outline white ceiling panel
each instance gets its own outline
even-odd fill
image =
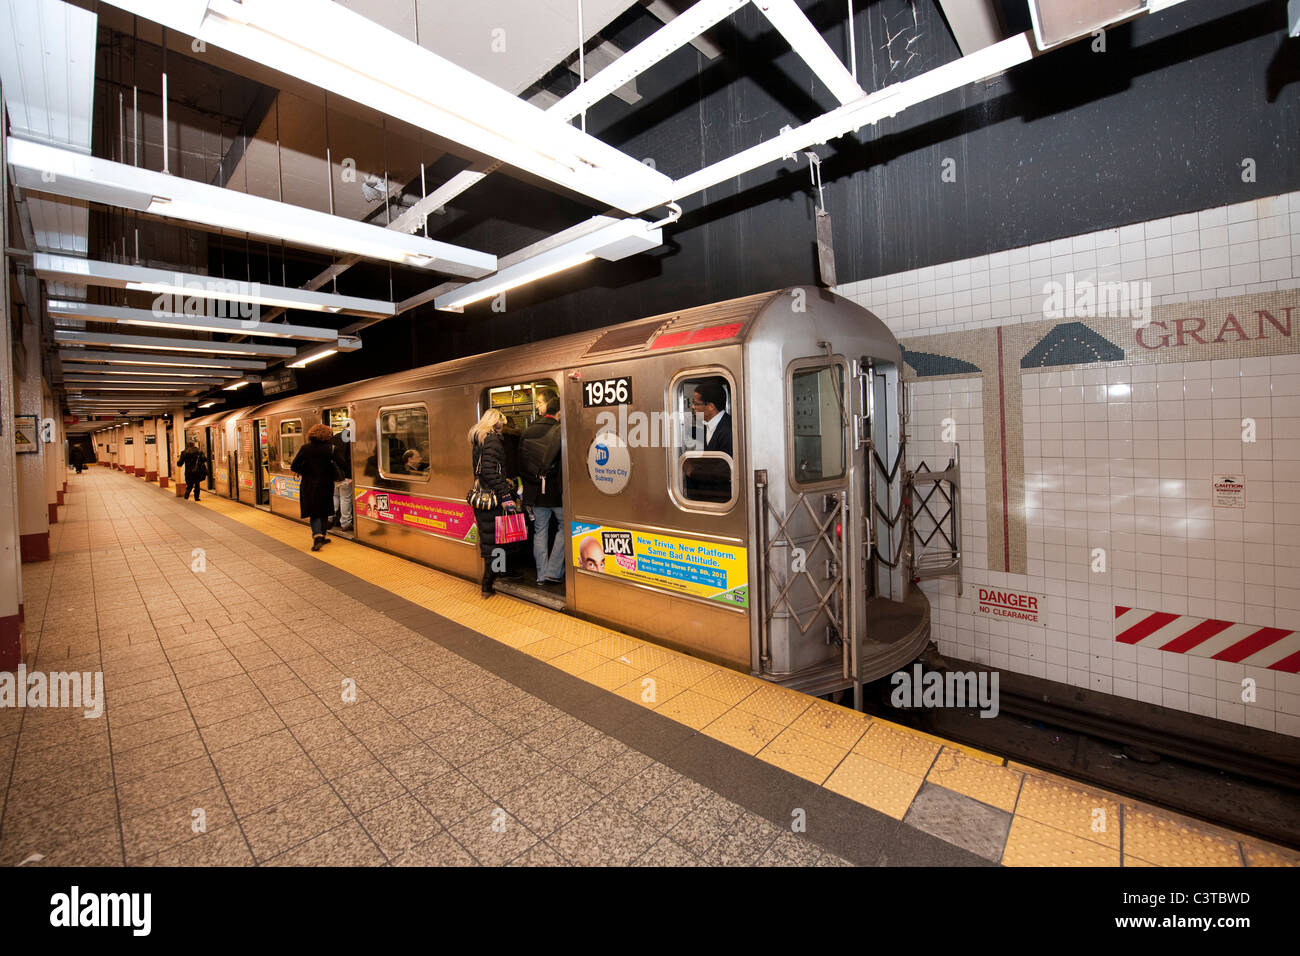
[[[87,153],[90,149],[97,15],[58,0],[0,0],[0,72],[13,135],[73,147]]]
[[[27,197],[27,204],[38,250],[84,256],[88,254],[88,224],[89,208],[86,202],[51,196],[38,196],[33,194]]]

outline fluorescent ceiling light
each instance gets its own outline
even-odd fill
[[[134,385],[150,386],[161,385],[193,389],[200,389],[212,385],[221,385],[227,380],[214,378],[176,379],[146,378],[137,379],[116,377],[109,379],[65,375],[63,382],[64,386],[74,386],[85,387],[89,386]]]
[[[303,368],[315,361],[337,354],[338,349],[334,347],[321,347],[309,350],[301,355],[297,361],[289,363],[288,367],[293,368]]]
[[[662,231],[639,219],[612,220],[610,225],[501,269],[494,275],[462,286],[435,298],[435,307],[444,310],[455,310],[499,293],[568,269],[598,257],[613,261],[655,248],[662,244]]]
[[[16,184],[26,189],[109,204],[222,229],[244,232],[288,243],[393,262],[474,279],[496,269],[496,256],[395,230],[191,180],[11,137],[7,144],[7,157]]]
[[[236,391],[251,383],[245,380],[240,380],[223,387],[223,390],[232,391]]]
[[[212,407],[218,404],[218,402],[214,400],[197,405],[200,409]]]
[[[111,347],[157,349],[165,351],[195,352],[222,355],[241,355],[283,357],[296,354],[295,347],[246,342],[242,343],[127,335],[63,329],[55,328],[54,339],[58,345],[72,344],[95,345]]]
[[[129,365],[250,370],[259,371],[266,368],[267,362],[254,359],[228,359],[194,356],[176,356],[160,353],[122,353],[69,349],[60,349],[59,356],[62,361],[98,361],[118,365]]]
[[[234,280],[43,253],[34,253],[34,270],[41,279],[58,279],[83,284],[158,293],[174,301],[161,303],[164,311],[186,313],[185,302],[190,298],[235,301],[292,309],[349,313],[366,317],[385,318],[395,315],[395,306],[391,302],[315,292]]]
[[[315,341],[334,341],[338,335],[337,330],[324,328],[261,322],[251,319],[226,318],[203,315],[190,315],[63,300],[49,301],[47,310],[51,316],[86,321],[100,321],[132,326],[165,328],[190,331],[223,333]]]
[[[169,3],[158,0],[110,0],[116,6],[252,60],[459,143],[619,209],[637,212],[663,203],[672,183],[661,173],[470,72],[331,0],[242,0],[210,0],[201,16],[195,3]]]
[[[243,373],[237,370],[219,369],[194,369],[182,367],[166,367],[130,365],[125,367],[62,361],[62,369],[65,375],[82,375],[87,374],[125,376],[138,376],[144,378],[156,376],[172,378],[191,378],[202,380],[210,378],[214,381],[227,381],[232,378],[242,377]]]

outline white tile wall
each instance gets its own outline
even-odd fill
[[[901,337],[1043,320],[1046,283],[1072,273],[1078,281],[1150,281],[1154,304],[1166,304],[1300,287],[1300,191],[1038,244],[962,260],[843,284],[836,290],[879,315]]]
[[[1115,604],[1267,626],[1300,629],[1300,354],[1247,359],[1022,373],[1028,562],[1024,576],[989,569],[981,380],[974,378],[912,383],[908,466],[944,467],[953,450],[940,439],[944,419],[952,417],[962,449],[964,597],[949,579],[928,582],[936,643],[957,658],[1300,737],[1300,676],[1115,643],[1112,635]],[[882,318],[899,338],[1043,320],[1043,283],[1081,278],[1152,282],[1154,305],[1300,287],[1300,192],[855,282],[840,288]],[[972,611],[972,595],[980,585],[1019,588],[1048,596],[1047,627],[987,618]],[[1245,475],[1247,507],[1242,511],[1212,508],[1207,486],[1216,472]],[[1255,442],[1242,441],[1242,418],[1256,421]],[[1106,572],[1092,571],[1096,548],[1105,549]],[[1255,680],[1255,701],[1243,702],[1243,679]]]

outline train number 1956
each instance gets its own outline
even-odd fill
[[[583,407],[589,407],[610,406],[630,403],[632,396],[631,377],[626,377],[615,378],[585,382],[583,388]]]

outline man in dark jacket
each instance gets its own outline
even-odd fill
[[[537,391],[536,402],[537,419],[521,434],[519,457],[525,507],[532,510],[534,526],[533,546],[538,585],[564,583],[565,535],[562,505],[562,474],[560,458],[561,434],[559,420],[559,402],[557,393],[548,387]],[[556,518],[557,528],[554,542],[548,546],[551,515]]]
[[[206,459],[196,444],[189,442],[177,462],[178,467],[184,468],[186,490],[185,497],[189,497],[192,490],[195,502],[200,501],[200,486],[207,473]]]

